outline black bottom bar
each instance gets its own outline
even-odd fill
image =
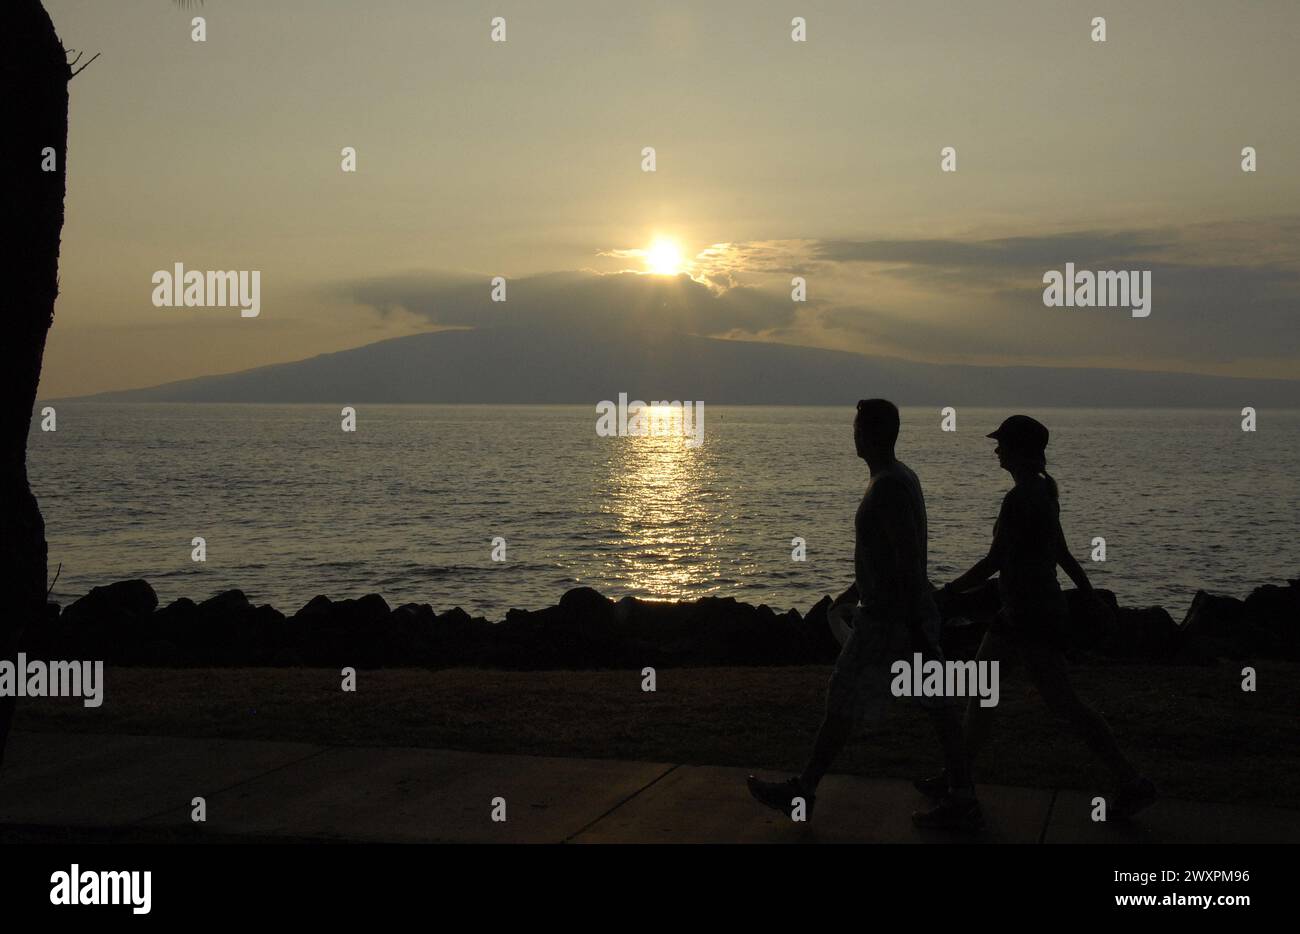
[[[876,911],[913,913],[918,923],[949,919],[1073,921],[1083,918],[1185,919],[1194,914],[1228,922],[1247,912],[1279,912],[1294,904],[1291,864],[1296,851],[1286,846],[1117,846],[1067,847],[885,846],[811,854],[806,848],[775,851],[753,847],[593,847],[468,847],[248,844],[197,846],[148,846],[109,844],[3,846],[5,920],[48,914],[92,921],[204,921],[273,919],[327,923],[408,915],[443,924],[497,923],[514,915],[536,923],[622,918],[666,922],[685,910],[770,923],[782,907],[805,912],[856,906],[865,923]],[[64,873],[71,877],[73,864],[84,887],[88,872],[149,871],[149,913],[136,915],[130,905],[54,905],[50,899]],[[98,875],[83,892],[94,895],[101,881]]]

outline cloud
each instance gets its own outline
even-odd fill
[[[794,309],[788,297],[742,286],[716,287],[685,276],[658,276],[628,272],[605,274],[582,272],[556,272],[507,281],[507,301],[492,302],[490,278],[430,273],[378,277],[344,285],[342,291],[357,303],[385,314],[401,309],[442,327],[506,328],[560,330],[597,329],[633,332],[667,331],[698,335],[744,334],[757,335],[793,321]]]
[[[436,326],[685,334],[769,340],[937,362],[1085,365],[1300,377],[1300,242],[1293,235],[1300,220],[1285,218],[1138,230],[1095,230],[999,238],[771,240],[715,244],[692,259],[696,278],[582,271],[549,273],[508,281],[508,302],[492,303],[488,278],[426,273],[373,278],[349,284],[345,291],[356,302],[387,314],[400,309]],[[1042,302],[1042,273],[1070,262],[1078,269],[1152,271],[1151,317],[1137,320],[1119,308],[1046,308]],[[808,277],[808,302],[791,302],[790,277]]]
[[[1112,361],[1117,366],[1222,370],[1252,360],[1268,361],[1272,375],[1300,376],[1300,329],[1294,325],[1300,308],[1300,245],[1287,233],[1296,227],[1294,217],[1247,223],[1202,224],[1156,230],[1092,231],[994,239],[823,240],[811,245],[812,256],[839,269],[839,280],[856,280],[857,286],[821,314],[820,323],[830,331],[883,352],[931,360],[1090,363]],[[1063,270],[1068,261],[1080,270],[1149,270],[1152,275],[1152,315],[1135,321],[1122,309],[1050,309],[1042,306],[1042,274],[1049,269]],[[1242,375],[1260,375],[1243,364]]]
[[[918,266],[975,269],[1023,269],[1031,267],[1050,268],[1071,260],[1079,269],[1124,258],[1152,257],[1170,245],[1148,231],[1063,233],[984,240],[928,239],[866,240],[823,240],[815,243],[812,252],[817,259],[839,263],[897,263]]]

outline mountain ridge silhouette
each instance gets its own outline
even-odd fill
[[[209,375],[142,388],[112,391],[48,401],[146,402],[592,404],[624,392],[639,400],[701,400],[710,404],[826,405],[871,395],[890,397],[905,405],[1160,407],[1300,407],[1300,380],[1261,379],[1118,369],[936,364],[786,344],[624,330],[586,334],[514,327],[446,330],[389,339],[346,350],[225,374]]]

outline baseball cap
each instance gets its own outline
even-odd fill
[[[1049,432],[1046,426],[1031,417],[1024,415],[1013,415],[1004,420],[996,430],[986,436],[997,440],[1013,448],[1040,450],[1048,446]]]

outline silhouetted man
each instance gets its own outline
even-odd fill
[[[927,574],[928,533],[924,500],[918,477],[894,456],[900,422],[897,406],[884,399],[860,400],[853,428],[856,450],[869,466],[870,479],[855,518],[855,583],[833,603],[833,610],[854,601],[852,632],[844,643],[829,683],[825,713],[808,763],[801,775],[782,782],[767,782],[750,775],[748,783],[752,795],[760,802],[793,817],[798,798],[803,798],[806,818],[811,819],[817,787],[860,719],[867,715],[879,719],[891,698],[891,666],[920,652],[925,660],[943,660],[939,643],[941,621]],[[982,815],[970,780],[956,698],[946,697],[919,698],[936,726],[949,778],[949,792],[932,811],[912,815],[918,825],[975,830],[982,826]]]

